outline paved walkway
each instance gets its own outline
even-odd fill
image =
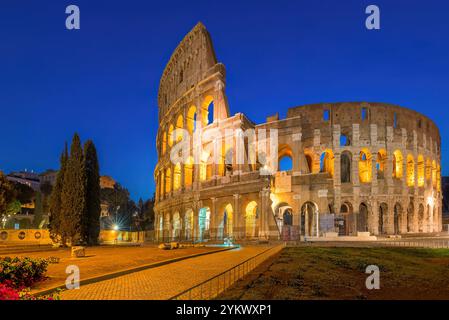
[[[237,249],[189,259],[166,265],[122,276],[116,278],[82,286],[77,290],[69,290],[62,292],[61,299],[68,300],[165,300],[209,278],[222,272],[267,249],[269,247],[261,246],[249,246]]]

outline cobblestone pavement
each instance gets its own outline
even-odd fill
[[[69,290],[61,293],[61,300],[144,300],[142,299],[150,300],[154,299],[163,300],[167,299],[205,280],[226,270],[267,249],[265,246],[248,246],[237,249],[189,259],[174,263],[122,276],[116,278],[82,286],[77,290]]]

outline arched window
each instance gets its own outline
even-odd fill
[[[173,215],[173,224],[172,235],[173,239],[177,239],[179,240],[181,232],[181,221],[179,212],[175,212]]]
[[[288,171],[292,170],[292,159],[290,156],[286,155],[279,159],[279,171]]]
[[[207,96],[204,100],[202,108],[202,116],[203,126],[206,126],[212,123],[213,123],[214,117],[213,119],[214,113],[214,108],[213,97],[211,96]]]
[[[377,154],[376,168],[377,172],[377,178],[379,179],[383,179],[386,166],[387,157],[385,149],[380,149]]]
[[[401,179],[403,175],[403,159],[402,154],[399,150],[395,150],[393,156],[393,177],[399,179]]]
[[[174,126],[172,124],[169,126],[168,135],[168,144],[171,148],[173,146],[174,140]]]
[[[308,173],[312,173],[313,171],[313,159],[311,155],[309,154],[305,154],[306,162],[308,170]]]
[[[196,127],[197,115],[197,110],[195,106],[193,104],[189,109],[187,115],[186,124],[188,132],[191,134],[194,132],[195,132]]]
[[[363,148],[360,153],[359,164],[359,178],[361,183],[367,183],[371,182],[372,178],[372,161],[371,154],[367,148]]]
[[[328,149],[321,154],[320,159],[320,172],[325,172],[330,173],[331,176],[333,176],[334,172],[334,156],[332,151]]]
[[[359,207],[359,213],[357,221],[357,231],[363,232],[367,232],[368,230],[368,208],[366,204],[365,203],[361,203]]]
[[[182,140],[183,136],[183,127],[184,125],[183,120],[183,116],[181,115],[179,115],[176,122],[176,142],[178,142]]]
[[[425,166],[424,159],[423,155],[418,155],[417,164],[417,177],[418,187],[422,187],[424,186],[425,178]]]
[[[346,183],[351,182],[351,154],[348,152],[346,151],[341,154],[341,160],[340,158],[341,166],[341,181],[342,183]]]
[[[257,236],[256,231],[256,225],[258,213],[258,209],[257,204],[255,201],[251,201],[246,207],[245,214],[245,234],[247,238],[252,238],[256,236]]]
[[[407,158],[407,166],[406,170],[407,174],[407,185],[410,186],[414,186],[415,184],[415,174],[414,163],[414,159],[412,155],[408,153]]]
[[[347,135],[343,134],[341,134],[340,137],[340,147],[348,146],[350,145],[350,141]]]
[[[210,221],[210,216],[211,212],[209,207],[205,207],[200,209],[198,217],[199,230],[199,240],[201,241],[209,237]]]
[[[173,186],[173,189],[176,191],[180,189],[181,185],[181,164],[179,163],[177,163],[174,168]]]
[[[171,170],[169,167],[166,171],[165,176],[165,193],[167,194],[171,192]]]
[[[185,185],[187,186],[191,186],[193,182],[193,160],[192,156],[190,156],[184,165],[184,175]]]

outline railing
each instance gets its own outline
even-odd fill
[[[285,245],[279,245],[270,248],[219,274],[199,284],[194,286],[171,298],[168,300],[209,300],[214,298],[234,284],[237,281],[253,270],[264,261],[281,250]]]
[[[377,246],[401,247],[407,247],[430,248],[449,248],[449,239],[443,239],[439,240],[435,239],[428,240],[422,239],[409,239],[411,240],[404,239],[406,240],[376,241],[371,243]]]

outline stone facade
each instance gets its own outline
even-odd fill
[[[279,119],[277,115],[268,117],[266,123],[256,125],[241,113],[231,116],[225,93],[225,67],[217,61],[209,34],[200,22],[182,41],[175,50],[163,73],[158,96],[160,125],[156,141],[159,160],[154,172],[156,184],[155,224],[156,236],[159,240],[217,240],[229,237],[240,239],[274,239],[297,240],[302,236],[312,237],[336,234],[343,236],[355,236],[362,233],[381,236],[411,233],[439,232],[442,227],[442,205],[440,167],[440,137],[438,129],[432,121],[421,114],[403,107],[382,103],[351,102],[308,105],[290,108],[286,119]],[[238,141],[235,135],[229,136],[229,132],[253,130],[259,141],[265,141],[260,132],[277,132],[277,148],[269,147],[269,151],[276,150],[276,161],[291,160],[290,168],[279,168],[269,175],[263,174],[264,162],[258,148],[257,159],[250,159],[250,153],[244,155],[244,162],[238,161],[237,142],[244,141],[245,150],[252,149],[248,137]],[[205,132],[215,130],[223,141],[218,150],[211,141],[201,141],[208,158],[218,154],[218,162],[211,163],[202,158],[174,164],[169,155],[176,144],[184,139],[176,129],[184,129],[193,134],[201,129]],[[190,150],[200,147],[192,140],[188,140]]]

